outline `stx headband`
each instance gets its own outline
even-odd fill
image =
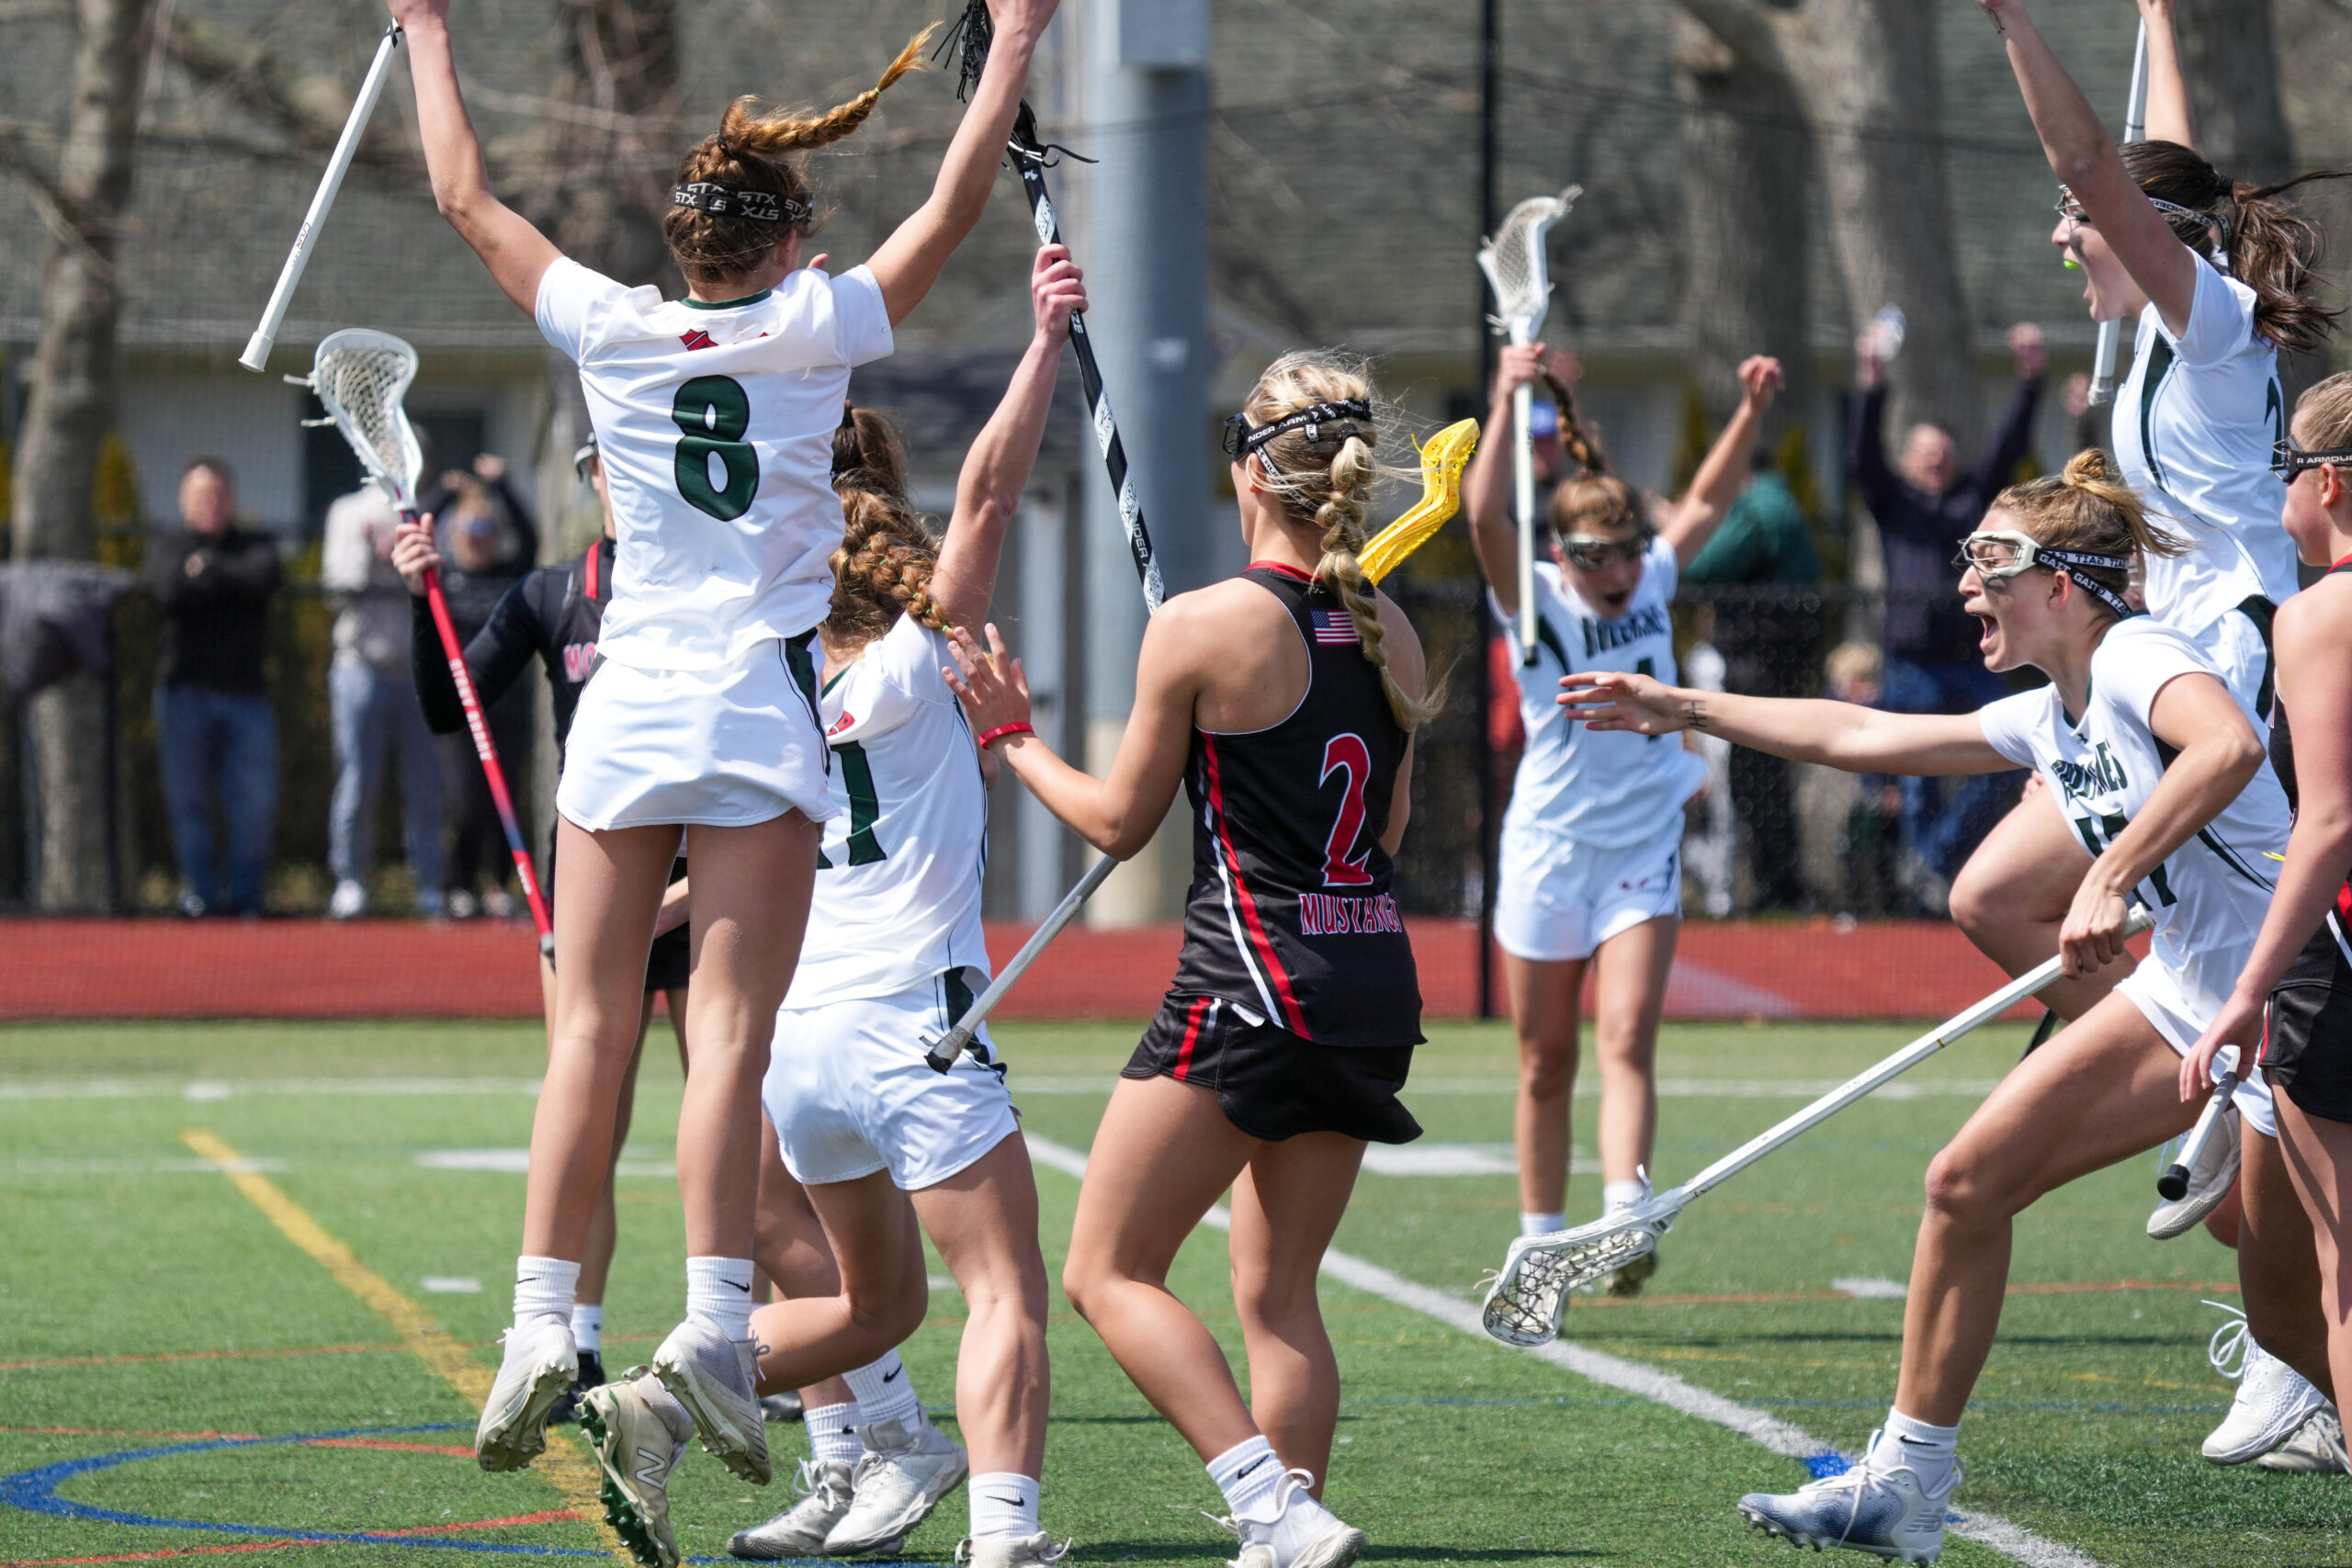
[[[673,187],[673,206],[692,208],[718,216],[731,216],[764,222],[806,222],[814,211],[808,203],[762,190],[731,188],[707,182],[696,182]]]
[[[1985,581],[2013,577],[2037,566],[2064,576],[2111,609],[2120,618],[2135,614],[2122,596],[2085,575],[2087,570],[2106,570],[2128,572],[2132,564],[2130,557],[2060,549],[2041,546],[2023,533],[2008,530],[1979,530],[1965,536],[1954,564],[1964,570],[1973,567]]]
[[[1318,402],[1282,419],[1252,427],[1244,414],[1232,414],[1223,423],[1222,447],[1228,457],[1237,460],[1260,450],[1273,440],[1293,430],[1304,429],[1310,444],[1328,439],[1340,441],[1362,434],[1352,421],[1372,419],[1373,411],[1367,400],[1347,399],[1333,402]],[[1327,438],[1320,428],[1326,423],[1335,427]]]

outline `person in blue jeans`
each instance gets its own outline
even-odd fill
[[[282,568],[274,539],[234,525],[234,475],[220,457],[195,457],[184,466],[177,496],[184,528],[154,540],[147,555],[148,584],[164,615],[154,699],[162,777],[184,889],[180,907],[187,915],[259,913],[277,797],[276,728],[264,672],[269,601],[282,584]],[[216,799],[226,831],[225,851],[216,848],[212,817]]]

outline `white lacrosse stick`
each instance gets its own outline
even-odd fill
[[[345,329],[329,335],[317,346],[311,376],[285,379],[311,389],[327,410],[330,422],[346,441],[377,487],[405,517],[413,518],[423,460],[421,448],[401,401],[417,371],[417,356],[412,345],[391,334],[367,329]],[[542,954],[553,963],[551,923],[495,749],[451,619],[437,569],[426,570],[427,604],[533,917]]]
[[[324,217],[334,202],[380,94],[403,33],[396,23],[385,32],[330,159],[329,164],[310,206],[258,325],[239,361],[244,368],[263,371],[294,291],[304,270]]]
[[[1497,301],[1495,321],[1517,347],[1535,343],[1547,311],[1551,295],[1544,243],[1548,229],[1567,212],[1582,187],[1571,186],[1556,196],[1534,197],[1513,207],[1496,235],[1481,243],[1477,259]],[[1534,488],[1531,386],[1521,385],[1514,391],[1514,497],[1519,529],[1517,575],[1519,636],[1522,662],[1532,664],[1537,645],[1533,572]]]
[[[1685,1206],[1701,1195],[1840,1111],[2052,982],[2060,974],[2062,959],[2053,957],[1713,1163],[1686,1183],[1580,1227],[1514,1240],[1482,1306],[1482,1325],[1492,1337],[1517,1346],[1539,1345],[1558,1336],[1570,1292],[1652,1252]],[[2125,929],[2128,936],[2146,930],[2153,923],[2145,908],[2134,907]]]
[[[2121,322],[2120,318],[2100,322],[2098,329],[2093,378],[2087,399],[2094,405],[2104,405],[2113,400]],[[2144,19],[2140,23],[2128,96],[2123,141],[2129,143],[2143,140],[2145,107],[2148,87],[2148,28]]]

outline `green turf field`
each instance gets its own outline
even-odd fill
[[[417,1303],[488,1369],[505,1319],[523,1178],[458,1152],[522,1149],[541,1038],[536,1025],[262,1025],[0,1029],[0,1568],[266,1551],[273,1562],[488,1562],[500,1554],[595,1551],[597,1539],[547,1475],[484,1476],[465,1454],[473,1412],[399,1333],[183,1141],[192,1128],[223,1140],[377,1276]],[[2233,1280],[2233,1258],[2199,1233],[2166,1245],[2143,1238],[2154,1168],[2142,1161],[2063,1192],[2021,1221],[2006,1327],[1963,1435],[1963,1509],[1988,1511],[2101,1564],[2300,1564],[2351,1562],[2352,1493],[2344,1480],[2212,1469],[2194,1452],[2230,1393],[2207,1366],[2199,1283]],[[1735,1515],[1739,1492],[1800,1484],[1804,1468],[1733,1431],[1498,1346],[1363,1291],[1326,1283],[1348,1389],[1329,1499],[1385,1562],[1747,1563],[1790,1561]],[[1691,1208],[1667,1243],[1647,1299],[1573,1308],[1568,1337],[1768,1413],[1838,1449],[1858,1447],[1891,1395],[1902,1303],[1839,1292],[1905,1277],[1925,1162],[2020,1047],[2019,1031],[1990,1029]],[[1462,1174],[1364,1174],[1338,1247],[1466,1303],[1513,1231],[1509,1037],[1499,1027],[1437,1026],[1406,1099]],[[1088,1562],[1216,1562],[1232,1545],[1198,1511],[1222,1509],[1199,1468],[1057,1296],[1054,1413],[1043,1517]],[[1900,1027],[1672,1027],[1663,1046],[1658,1178],[1675,1180],[1904,1040]],[[621,1249],[608,1302],[608,1366],[645,1356],[678,1314],[682,1241],[671,1149],[678,1077],[659,1024],[620,1187]],[[1001,1037],[1032,1134],[1082,1151],[1135,1032],[1126,1026],[1013,1026]],[[682,1549],[704,1556],[790,1499],[784,1483],[756,1494],[695,1451],[673,1486]],[[961,1303],[935,1288],[930,1322],[905,1351],[921,1391],[947,1404]],[[1179,1265],[1178,1289],[1238,1348],[1217,1235],[1203,1232]],[[1078,1184],[1054,1169],[1040,1173],[1048,1261],[1057,1270]],[[944,1563],[966,1523],[960,1493],[909,1542],[912,1560]],[[775,1428],[781,1472],[806,1453],[797,1428]],[[1944,1561],[1968,1566],[2010,1560],[1957,1540]],[[1598,1208],[1591,1179],[1577,1182],[1575,1218]],[[400,1530],[399,1540],[302,1540]]]

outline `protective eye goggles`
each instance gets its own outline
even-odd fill
[[[1963,572],[1973,568],[1986,581],[2012,578],[2036,567],[2065,577],[2122,617],[2134,613],[2121,596],[2084,574],[2086,570],[2104,570],[2128,572],[2132,564],[2130,557],[2058,549],[2040,545],[2028,535],[2011,530],[1982,530],[1967,535],[1951,564]]]
[[[1309,444],[1338,443],[1363,434],[1354,421],[1371,421],[1374,412],[1367,400],[1347,399],[1333,402],[1319,402],[1264,425],[1251,426],[1244,414],[1235,413],[1222,423],[1221,447],[1229,458],[1238,461],[1291,431],[1303,430]]]
[[[2334,465],[2352,466],[2352,448],[2325,451],[2308,451],[2299,447],[2291,439],[2281,439],[2274,444],[2269,468],[2283,481],[2291,483],[2298,473],[2307,469]]]
[[[2150,195],[2146,199],[2161,213],[2169,218],[2186,218],[2202,224],[2217,224],[2225,236],[2228,229],[2227,220],[2220,216],[2202,212]],[[2083,227],[2097,227],[2086,211],[2066,186],[2061,185],[2054,209],[2070,223]]]
[[[1645,528],[1628,536],[1611,537],[1577,534],[1564,536],[1560,544],[1562,555],[1571,564],[1585,570],[1600,570],[1619,563],[1643,558],[1648,549],[1654,534]]]

